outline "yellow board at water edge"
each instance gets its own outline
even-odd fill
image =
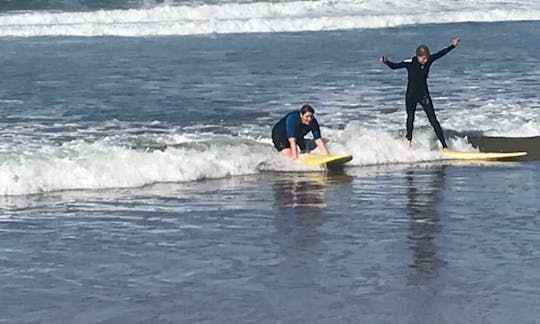
[[[333,154],[325,155],[310,153],[302,154],[298,157],[298,162],[310,166],[319,166],[336,167],[341,166],[346,163],[352,160],[354,158],[350,155],[345,153],[341,154]]]
[[[514,158],[525,156],[527,155],[527,152],[509,152],[505,153],[493,152],[470,152],[448,151],[443,151],[443,156],[448,159],[471,160],[498,160]]]

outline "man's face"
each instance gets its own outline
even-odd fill
[[[313,119],[313,114],[310,112],[306,112],[303,114],[301,114],[301,122],[306,125],[310,125]]]
[[[417,61],[418,59],[419,64],[424,65],[429,59],[429,55],[424,55],[426,56],[417,56]]]

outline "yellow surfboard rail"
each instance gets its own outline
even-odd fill
[[[529,153],[525,152],[479,152],[469,151],[465,152],[455,151],[443,151],[442,153],[444,157],[448,159],[469,160],[499,160],[504,159],[515,158],[525,156]]]

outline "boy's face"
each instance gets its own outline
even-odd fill
[[[417,61],[418,59],[419,64],[424,65],[429,59],[429,55],[426,55],[422,56],[417,56]]]

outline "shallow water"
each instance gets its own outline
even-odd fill
[[[538,162],[479,165],[412,165],[347,169],[342,173],[269,173],[198,182],[162,184],[136,189],[57,193],[3,199],[4,210],[9,210],[0,222],[2,247],[0,254],[3,311],[0,320],[8,322],[203,322],[214,323],[233,322],[262,323],[395,322],[422,323],[444,322],[505,323],[518,317],[522,323],[535,322],[540,307],[534,282],[540,280],[537,269],[540,264]]]

